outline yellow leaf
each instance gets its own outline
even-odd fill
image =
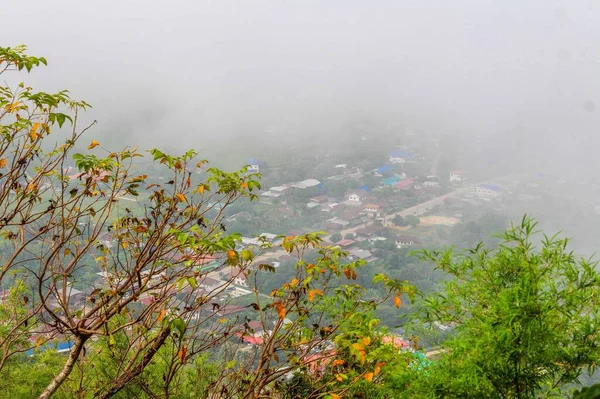
[[[355,350],[359,351],[363,351],[364,349],[364,344],[362,342],[358,342],[351,345]]]
[[[396,308],[399,308],[401,305],[402,304],[401,299],[399,296],[396,296],[394,299],[394,301]]]
[[[342,376],[340,374],[336,374],[335,376],[337,381],[342,382],[343,380]]]
[[[35,123],[34,123],[31,129],[31,132],[37,132],[38,128],[39,130],[40,124],[41,123],[37,122]]]
[[[198,186],[198,190],[197,188],[199,194],[202,195],[203,195],[205,189],[203,184],[202,184]]]
[[[124,241],[124,242],[121,243],[122,248],[125,249],[128,247],[128,243]]]
[[[179,194],[176,194],[177,199],[181,202],[185,202],[186,201],[186,197],[181,193],[177,193]]]
[[[363,340],[362,341],[365,346],[366,346],[370,345],[371,341],[371,338],[370,337],[366,337],[361,339]]]
[[[37,351],[43,342],[43,338],[42,337],[38,337],[38,339],[36,341],[35,350]]]
[[[226,323],[227,321],[227,319],[225,318],[221,318],[220,320],[219,318],[219,323]]]
[[[38,138],[38,134],[34,131],[33,130],[29,132],[29,137],[32,142],[36,140]]]
[[[88,149],[92,149],[99,145],[99,142],[95,140],[94,139],[88,147]]]
[[[290,285],[293,289],[294,288],[298,285],[299,281],[297,278],[295,278],[291,280]]]
[[[6,158],[2,158],[1,160],[0,158],[0,168],[4,168],[5,167],[7,163],[7,159]]]
[[[373,372],[367,372],[366,374],[365,372],[364,379],[370,382],[372,382],[374,374]]]

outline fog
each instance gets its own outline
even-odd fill
[[[419,1],[222,1],[108,1],[91,3],[72,0],[32,1],[2,4],[0,32],[3,45],[28,44],[31,53],[47,56],[51,65],[28,76],[27,81],[45,89],[70,88],[75,97],[86,99],[95,106],[92,114],[103,133],[150,143],[173,145],[172,137],[185,146],[206,146],[211,138],[235,135],[253,139],[266,129],[277,129],[283,134],[319,134],[335,132],[356,118],[372,118],[403,127],[458,132],[466,137],[518,139],[520,152],[540,154],[543,161],[550,139],[560,140],[561,155],[579,155],[597,143],[594,127],[599,123],[600,90],[599,3],[594,1]],[[514,150],[510,143],[502,142],[503,150]]]

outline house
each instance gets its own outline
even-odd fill
[[[423,188],[430,188],[428,189],[436,188],[440,187],[440,186],[439,182],[435,181],[426,181],[422,184]]]
[[[467,180],[466,176],[466,172],[462,170],[455,170],[450,172],[449,179],[450,182],[462,183],[466,181]]]
[[[260,172],[260,168],[259,163],[257,160],[253,159],[250,159],[246,162],[247,166],[247,172],[252,173],[256,173]]]
[[[374,244],[377,242],[383,241],[387,241],[387,238],[379,236],[373,236],[367,239],[369,243]]]
[[[329,229],[340,230],[349,224],[349,222],[345,220],[341,219],[337,217],[333,217],[335,218],[328,219],[325,226]]]
[[[406,163],[411,154],[409,151],[403,150],[394,150],[389,153],[389,161],[394,164],[402,164]]]
[[[315,179],[307,179],[300,182],[293,184],[292,187],[303,189],[309,188],[317,186],[322,183]]]
[[[393,177],[383,178],[381,181],[381,185],[384,186],[393,186],[397,184],[401,179],[400,178],[396,176],[391,176]]]
[[[404,179],[399,181],[395,186],[397,188],[405,190],[412,186],[414,182],[414,180],[410,178],[406,178]]]
[[[287,185],[282,185],[280,186],[276,186],[270,187],[268,191],[275,193],[282,193],[290,187]]]
[[[328,202],[329,201],[329,197],[326,195],[320,195],[322,196],[312,197],[309,202],[313,202],[319,204],[323,204]]]
[[[383,214],[383,206],[379,204],[370,203],[365,205],[364,209],[368,214],[372,216],[379,217]]]
[[[244,237],[242,235],[241,240],[242,247],[255,246],[260,246],[262,243],[260,239],[256,238],[252,238]]]
[[[347,203],[347,204],[354,205],[362,205],[362,201],[366,198],[368,194],[367,191],[359,189],[359,190],[350,191],[346,193]]]
[[[225,284],[223,281],[219,280],[209,277],[205,276],[199,283],[199,286],[208,292],[211,292],[221,287]]]
[[[406,236],[402,235],[398,235],[395,240],[396,247],[399,248],[407,247],[415,245],[418,241],[413,237]]]
[[[259,237],[269,242],[274,242],[277,238],[278,237],[276,234],[268,233],[261,233]]]
[[[384,165],[376,169],[377,174],[383,175],[385,173],[391,172],[393,169],[392,165]]]
[[[386,230],[386,228],[382,226],[374,225],[376,224],[372,224],[370,225],[356,230],[356,234],[358,237],[367,238],[373,236]]]
[[[236,336],[244,343],[246,343],[253,346],[260,345],[264,343],[264,338],[259,336],[248,335],[241,333],[236,333]]]
[[[246,274],[243,270],[239,270],[232,268],[230,270],[229,276],[229,280],[233,282],[232,283],[233,285],[245,288],[248,288],[249,286],[248,280]]]
[[[497,197],[501,192],[502,191],[502,187],[498,185],[494,184],[483,183],[483,184],[478,185],[475,192],[477,196],[488,199]]]
[[[335,243],[336,246],[339,246],[343,248],[348,247],[355,243],[355,241],[348,239],[343,239]]]
[[[92,172],[91,174],[83,172],[79,172],[75,174],[71,175],[68,176],[70,180],[80,179],[81,180],[85,180],[90,179],[94,182],[107,182],[109,177],[110,177],[111,173],[107,171],[101,171],[99,172]]]
[[[351,249],[347,252],[352,256],[350,257],[357,258],[368,262],[378,259],[373,256],[373,255],[369,250],[361,249]]]
[[[385,344],[389,345],[393,345],[395,349],[402,349],[407,348],[410,346],[409,342],[408,342],[397,336],[393,335],[387,335],[382,337],[382,343]]]

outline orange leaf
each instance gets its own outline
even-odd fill
[[[182,364],[184,364],[186,363],[187,347],[186,348],[185,346],[181,348],[178,353],[178,356],[181,361]]]
[[[342,359],[335,359],[337,360],[333,361],[332,366],[336,366],[345,364],[345,361]]]
[[[237,256],[236,252],[232,250],[228,250],[227,253],[227,258],[231,260],[233,260],[237,258]]]
[[[202,184],[198,186],[198,190],[197,188],[199,194],[202,195],[203,195],[205,189],[203,184]]]
[[[4,168],[5,167],[7,163],[7,159],[6,158],[2,158],[1,160],[0,158],[0,168]]]
[[[177,193],[176,195],[177,199],[181,202],[185,202],[186,201],[186,197],[181,193]]]
[[[335,375],[337,381],[342,382],[343,380],[342,376],[338,374]]]
[[[247,190],[248,186],[248,183],[246,182],[244,182],[240,184],[241,188],[246,188]]]
[[[34,123],[32,127],[31,132],[37,132],[38,128],[39,130],[40,124],[41,123],[37,122],[35,123]]]
[[[99,142],[95,140],[94,139],[88,147],[88,149],[92,149],[99,145]]]
[[[29,137],[32,142],[36,140],[38,138],[38,134],[34,131],[33,130],[29,132]]]
[[[341,399],[341,396],[338,395],[334,393],[330,393],[329,395],[331,398],[332,399]]]
[[[291,280],[290,285],[293,289],[294,288],[298,285],[299,281],[297,278],[295,278]]]
[[[365,373],[364,377],[366,381],[372,382],[374,374],[373,372],[367,372],[369,373]]]
[[[351,279],[352,273],[351,269],[348,268],[344,270],[344,272],[345,276],[349,279]]]
[[[399,296],[396,296],[394,299],[394,301],[396,308],[399,308],[401,305],[402,304],[401,299]]]
[[[371,338],[370,337],[366,337],[361,339],[363,340],[362,341],[365,346],[366,346],[370,345],[371,341]]]
[[[315,291],[316,290],[313,289],[309,290],[309,291],[307,295],[308,301],[311,302],[314,300],[315,295]]]
[[[281,303],[277,303],[276,306],[276,310],[280,319],[283,319],[285,316],[287,312],[286,307]]]
[[[158,320],[159,323],[162,322],[162,321],[166,315],[166,309],[162,309],[159,315]]]

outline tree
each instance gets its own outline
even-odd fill
[[[333,233],[330,237],[331,242],[335,243],[343,239],[341,233],[337,232],[338,233]]]
[[[405,223],[409,225],[414,228],[415,227],[419,224],[420,224],[420,220],[419,217],[412,215],[408,215],[405,219]]]
[[[415,389],[415,396],[505,398],[535,398],[548,395],[563,396],[565,387],[576,381],[583,371],[592,372],[597,368],[597,360],[600,355],[600,315],[597,310],[600,305],[600,276],[596,270],[597,262],[577,257],[567,249],[568,240],[555,236],[543,236],[539,242],[535,222],[526,216],[520,224],[506,231],[499,246],[491,251],[481,245],[457,257],[450,251],[422,251],[423,258],[434,262],[454,279],[447,282],[443,291],[428,298],[421,308],[421,320],[427,323],[439,322],[455,327],[452,336],[441,343],[443,357],[426,373],[417,373],[411,389]]]
[[[398,215],[396,215],[392,220],[393,223],[397,226],[406,226],[407,224],[407,223],[402,216]]]
[[[2,326],[0,330],[0,371],[11,357],[30,349],[37,350],[50,339],[72,342],[72,347],[62,366],[38,397],[52,397],[82,363],[86,347],[96,340],[105,345],[115,366],[109,381],[95,389],[94,397],[107,398],[118,393],[142,373],[166,344],[172,348],[170,362],[174,369],[186,363],[187,359],[219,343],[228,333],[222,326],[206,330],[206,323],[217,316],[213,312],[198,319],[199,311],[232,282],[225,281],[220,289],[206,294],[198,287],[207,274],[197,261],[216,254],[224,257],[223,265],[245,272],[250,259],[246,253],[235,251],[239,235],[226,233],[222,222],[224,209],[239,197],[257,198],[253,191],[260,187],[257,174],[248,174],[245,168],[229,173],[210,167],[191,150],[177,157],[154,149],[150,151],[153,161],[163,168],[167,183],[138,169],[133,160],[144,155],[131,147],[115,152],[103,148],[98,141],[92,139],[85,153],[74,153],[88,127],[78,127],[78,112],[89,107],[87,103],[70,99],[66,91],[48,95],[21,84],[15,89],[0,85],[0,233],[3,239],[0,285],[12,287],[0,307]],[[13,48],[0,48],[0,73],[31,69],[47,61],[26,55],[24,45]],[[81,278],[90,268],[100,271],[104,278],[81,299],[74,287],[83,287]],[[60,128],[68,126],[71,132],[63,143],[51,144],[53,132],[60,138]],[[201,169],[205,178],[199,182],[195,172]]]

